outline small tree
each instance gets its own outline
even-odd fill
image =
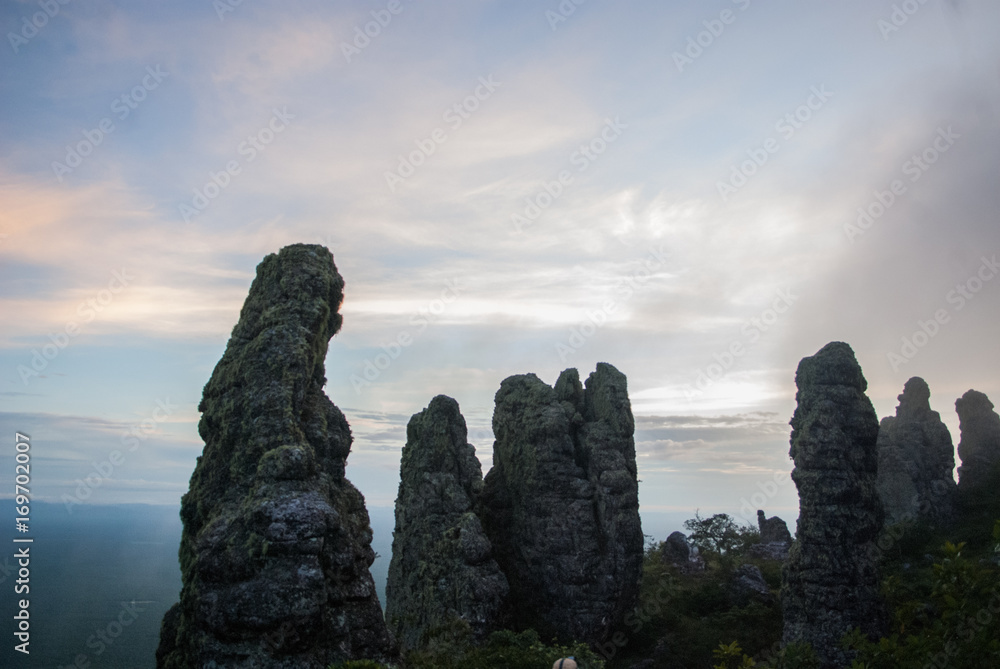
[[[727,514],[715,514],[708,518],[702,518],[697,510],[695,517],[684,522],[684,527],[690,532],[689,541],[701,551],[711,551],[723,556],[734,549],[747,547],[758,533],[756,528],[738,525],[734,519]]]

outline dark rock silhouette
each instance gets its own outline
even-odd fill
[[[877,488],[877,447],[878,419],[865,391],[868,385],[849,345],[834,341],[800,362],[796,373],[797,407],[793,415],[790,454],[796,464],[792,474],[801,501],[796,537],[783,570],[782,604],[784,623],[783,642],[806,641],[813,645],[825,669],[850,665],[849,655],[841,646],[841,637],[856,627],[874,639],[885,631],[886,611],[880,596],[876,542],[883,526],[883,514]]]
[[[792,543],[792,538],[786,524],[780,517],[774,516],[770,518],[766,518],[763,510],[758,510],[757,514],[759,531],[761,536],[761,542],[750,547],[749,551],[751,556],[761,559],[783,562],[787,559],[790,547]]]
[[[545,638],[556,637],[594,643],[602,641],[636,604],[643,557],[643,539],[638,512],[638,491],[633,433],[634,429],[625,376],[609,364],[599,363],[583,389],[576,369],[563,371],[553,389],[532,373],[505,378],[496,396],[493,429],[496,437],[493,467],[487,475],[479,515],[495,550],[496,559],[510,583],[509,610],[517,627],[534,627]]]
[[[329,340],[340,329],[344,282],[325,246],[296,244],[263,258],[225,352],[204,389],[199,432],[205,443],[181,506],[183,529],[180,556],[183,584],[180,600],[164,617],[156,663],[159,669],[189,669],[193,667],[326,669],[333,662],[355,658],[392,659],[394,645],[382,615],[369,568],[374,559],[369,519],[361,493],[343,476],[352,438],[346,418],[324,393],[324,362]]]
[[[664,562],[674,564],[685,564],[689,561],[691,554],[691,548],[688,542],[685,534],[679,531],[675,531],[669,535],[662,547],[661,554],[661,558]]]
[[[955,452],[950,433],[937,412],[931,410],[929,402],[930,389],[921,377],[912,377],[906,383],[894,416],[882,418],[878,438],[878,485],[887,525],[918,519],[947,524],[954,519],[956,487],[953,475]]]
[[[439,394],[426,409],[412,417],[407,428],[407,442],[402,452],[399,489],[395,509],[396,521],[386,594],[386,618],[403,651],[419,647],[427,632],[443,628],[457,619],[465,621],[479,641],[498,627],[498,616],[509,589],[507,580],[492,557],[492,548],[473,509],[483,487],[481,467],[473,446],[468,443],[466,423],[454,399]]]
[[[774,516],[770,518],[766,518],[763,510],[757,510],[758,525],[762,544],[778,543],[791,544],[792,538],[786,523],[779,516]]]
[[[994,410],[994,405],[984,393],[970,389],[955,403],[960,422],[961,439],[957,450],[962,463],[958,470],[959,488],[964,499],[995,496],[1000,480],[1000,417]]]

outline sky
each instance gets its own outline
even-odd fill
[[[0,427],[4,471],[13,471],[14,432],[31,435],[33,496],[66,505],[130,502],[178,505],[201,449],[197,406],[262,258],[293,242],[328,245],[346,282],[342,330],[329,344],[326,392],[350,421],[355,439],[346,472],[373,507],[394,504],[406,422],[439,393],[458,399],[485,473],[491,464],[493,396],[504,377],[531,372],[550,384],[569,366],[585,377],[603,360],[626,374],[634,413],[641,512],[726,513],[752,521],[757,507],[792,520],[798,513],[788,449],[796,364],[831,341],[847,341],[858,355],[879,417],[892,415],[906,379],[923,376],[956,444],[960,438],[954,401],[970,387],[1000,398],[1000,225],[1000,5],[990,0],[613,2],[605,0],[171,1],[14,0],[0,4]]]

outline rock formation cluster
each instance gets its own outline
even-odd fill
[[[385,624],[369,568],[374,559],[369,519],[362,495],[343,475],[353,437],[345,417],[323,392],[328,341],[340,328],[344,284],[329,250],[322,246],[295,244],[263,259],[226,349],[203,391],[199,432],[205,444],[182,502],[183,531],[180,552],[183,585],[179,601],[164,617],[156,663],[159,669],[217,666],[232,669],[326,669],[331,663],[353,658],[392,659],[395,645]]]
[[[608,363],[599,363],[583,387],[576,369],[564,370],[552,388],[532,373],[505,378],[495,398],[493,466],[487,475],[477,510],[499,565],[509,581],[508,611],[516,614],[515,625],[535,628],[545,638],[600,642],[637,603],[643,556],[643,537],[639,519],[633,419],[624,375]]]
[[[974,390],[968,390],[955,404],[960,422],[961,439],[957,450],[962,463],[958,469],[959,481],[959,488],[965,498],[996,496],[997,487],[1000,483],[1000,417],[994,410],[994,405],[985,394]]]
[[[426,641],[429,633],[444,629],[458,619],[466,622],[478,640],[500,626],[498,617],[509,590],[508,582],[492,556],[492,547],[473,508],[484,488],[481,467],[473,446],[467,442],[467,428],[457,402],[440,394],[432,400],[426,409],[412,417],[407,428],[407,441],[402,453],[392,557],[388,574],[386,619],[403,650],[416,648]]]
[[[797,407],[793,415],[790,453],[795,465],[792,475],[800,496],[800,512],[795,542],[783,570],[782,602],[785,643],[803,641],[811,643],[825,668],[849,666],[850,659],[841,645],[841,637],[856,627],[871,637],[879,637],[885,628],[886,614],[879,592],[876,542],[883,526],[883,515],[877,487],[877,452],[878,418],[866,394],[867,383],[849,345],[834,341],[800,362],[796,373]]]
[[[878,485],[887,525],[918,519],[944,524],[952,522],[955,512],[956,485],[952,473],[955,465],[954,448],[950,433],[937,412],[932,410],[929,403],[930,391],[926,382],[920,377],[913,377],[906,382],[896,410],[896,415],[882,418],[878,435]]]

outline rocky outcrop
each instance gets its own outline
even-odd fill
[[[780,517],[774,516],[767,519],[763,510],[757,510],[758,527],[761,537],[761,542],[751,546],[749,552],[752,557],[760,559],[782,562],[786,560],[792,543],[792,538],[786,524]]]
[[[964,498],[988,497],[991,492],[995,498],[997,487],[1000,483],[1000,417],[994,410],[994,405],[984,393],[969,389],[955,404],[960,422],[961,439],[957,450],[962,463],[958,469],[959,481],[959,488]]]
[[[601,641],[637,603],[643,553],[643,537],[639,520],[633,420],[625,376],[609,364],[600,362],[583,387],[576,369],[563,371],[553,389],[532,373],[505,378],[496,396],[493,429],[496,437],[493,467],[487,475],[479,515],[510,585],[509,607],[515,626],[535,628],[545,638],[556,637],[594,643]]]
[[[661,558],[663,562],[670,564],[682,565],[687,563],[690,559],[691,555],[691,548],[687,540],[686,535],[679,531],[671,533],[661,547]]]
[[[509,590],[507,580],[492,557],[492,547],[473,508],[483,488],[481,467],[473,446],[467,442],[467,428],[457,401],[439,394],[425,410],[413,416],[407,427],[407,442],[402,451],[399,488],[395,509],[396,521],[386,594],[386,618],[403,651],[419,647],[428,632],[444,628],[457,620],[465,621],[479,640],[498,627],[498,615]]]
[[[778,515],[767,519],[763,510],[757,510],[758,527],[761,537],[761,544],[780,543],[791,544],[792,538],[786,523]]]
[[[914,520],[925,520],[935,523],[947,524],[954,519],[956,487],[953,475],[954,465],[954,448],[950,434],[937,412],[931,410],[929,402],[930,389],[921,377],[912,377],[906,383],[894,416],[882,418],[878,435],[878,486],[887,525]]]
[[[369,568],[374,559],[369,519],[361,493],[343,476],[352,438],[346,418],[324,393],[324,362],[329,340],[340,328],[344,284],[326,247],[296,244],[268,256],[258,265],[257,274],[223,356],[204,389],[199,432],[205,443],[181,506],[183,529],[180,558],[183,585],[180,600],[164,617],[156,663],[159,669],[185,669],[214,666],[230,669],[326,669],[331,663],[353,658],[392,659],[394,645],[382,616]]]
[[[879,594],[876,542],[883,526],[883,514],[877,488],[877,449],[878,419],[865,391],[868,385],[849,345],[834,341],[800,362],[796,373],[797,407],[793,415],[790,453],[795,465],[792,475],[800,496],[800,511],[795,542],[783,570],[782,604],[784,624],[783,642],[805,641],[812,644],[825,668],[849,666],[850,661],[840,639],[855,627],[875,639],[885,630],[886,612]]]
[[[760,570],[757,566],[747,563],[736,568],[730,580],[728,594],[730,602],[733,606],[742,607],[754,602],[769,605],[774,604],[775,599]]]

